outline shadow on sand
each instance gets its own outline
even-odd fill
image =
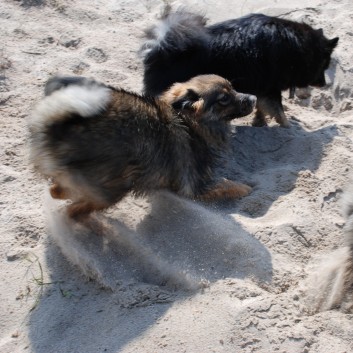
[[[141,219],[128,226],[120,221],[120,210],[116,209],[108,216],[98,215],[92,216],[89,227],[70,223],[53,202],[46,205],[51,235],[71,264],[67,262],[55,245],[50,242],[47,248],[47,265],[51,273],[51,285],[30,317],[30,338],[35,352],[104,352],[104,347],[112,347],[117,351],[155,324],[172,304],[208,289],[208,284],[225,278],[248,279],[260,285],[271,283],[272,273],[271,255],[262,244],[243,229],[232,217],[212,211],[194,202],[182,199],[168,193],[160,192],[152,197],[147,208],[142,208],[133,202],[127,206],[122,203],[121,208],[133,214],[143,213]],[[87,281],[78,270],[77,266],[88,277],[96,281]]]
[[[252,193],[240,202],[225,203],[220,206],[224,213],[240,213],[253,218],[264,216],[269,208],[279,197],[291,192],[295,187],[296,181],[300,172],[307,170],[313,172],[320,166],[325,147],[338,135],[338,129],[334,124],[314,131],[307,131],[297,122],[291,119],[291,129],[285,129],[277,126],[273,127],[254,128],[249,126],[237,126],[231,140],[231,151],[226,158],[225,166],[219,170],[220,175],[224,176],[231,180],[240,181],[253,187]]]

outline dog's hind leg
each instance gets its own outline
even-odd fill
[[[104,210],[120,201],[130,190],[130,188],[121,186],[119,189],[116,185],[115,188],[116,189],[108,188],[106,192],[101,193],[97,191],[93,192],[89,189],[83,190],[81,195],[86,195],[77,199],[71,204],[67,208],[67,213],[69,217],[77,220],[84,219],[88,216],[91,212]]]
[[[246,196],[250,193],[252,189],[250,186],[243,184],[234,182],[224,178],[220,182],[216,184],[214,188],[210,190],[206,193],[199,196],[198,198],[203,201],[215,201],[225,199],[235,199]]]
[[[295,86],[291,86],[289,89],[289,99],[293,99],[295,96],[296,87]]]
[[[257,111],[255,117],[253,121],[253,126],[262,126],[266,125],[265,116],[268,115],[275,118],[276,122],[282,127],[286,127],[287,128],[291,126],[285,114],[281,101],[281,95],[276,94],[269,97],[258,97],[257,104]],[[261,125],[261,119],[265,122]]]
[[[74,202],[67,207],[67,213],[70,218],[78,220],[83,219],[85,219],[90,213],[108,208],[108,207],[112,205],[109,203],[93,201],[94,200],[80,200]]]

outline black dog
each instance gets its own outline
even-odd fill
[[[160,22],[146,31],[146,41],[139,50],[144,63],[144,93],[156,96],[164,91],[175,82],[183,82],[196,75],[210,73],[217,74],[228,79],[238,91],[257,95],[257,110],[253,126],[266,126],[265,115],[273,116],[281,126],[288,127],[289,123],[284,113],[281,101],[281,91],[298,87],[316,86],[321,87],[326,84],[324,73],[329,66],[331,54],[338,42],[339,37],[329,40],[323,34],[322,29],[316,30],[306,24],[258,14],[254,14],[208,26],[203,16],[183,11],[172,12],[167,8]]]

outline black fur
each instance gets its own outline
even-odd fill
[[[326,85],[324,73],[329,66],[331,54],[338,42],[338,38],[327,40],[321,29],[316,30],[306,24],[260,14],[252,14],[244,17],[206,26],[206,21],[202,16],[183,11],[171,13],[168,8],[161,23],[146,31],[147,40],[140,49],[144,64],[144,92],[155,96],[160,94],[175,82],[183,82],[194,76],[201,74],[213,73],[227,78],[237,91],[254,94],[258,97],[257,112],[254,125],[265,125],[265,115],[273,116],[283,126],[288,126],[281,102],[281,91],[291,89],[292,95],[294,87],[321,86]]]

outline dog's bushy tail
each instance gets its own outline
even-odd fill
[[[343,212],[346,219],[346,223],[344,228],[345,234],[345,243],[347,250],[347,256],[343,268],[343,285],[342,283],[343,292],[342,294],[344,298],[348,298],[350,305],[350,309],[353,310],[353,181],[351,181],[349,186],[346,189],[344,193],[342,198],[343,204]]]
[[[48,150],[53,135],[56,135],[60,130],[59,126],[64,124],[68,120],[79,117],[84,118],[89,118],[98,114],[108,108],[111,98],[111,89],[95,81],[80,77],[54,77],[48,81],[45,90],[46,97],[36,106],[28,121],[28,126],[30,134],[29,139],[29,159],[35,168],[45,175],[50,176],[56,168]]]
[[[340,266],[336,270],[330,296],[330,301],[326,303],[327,310],[328,309],[339,307],[345,311],[353,311],[353,181],[351,180],[349,185],[346,188],[342,196],[342,209],[346,222],[344,228],[344,248],[341,248],[342,254],[337,256]]]
[[[47,82],[45,89],[46,96],[35,108],[29,121],[29,126],[32,133],[41,132],[46,127],[56,123],[62,122],[73,117],[81,116],[85,118],[94,116],[105,110],[111,99],[111,90],[107,87],[93,80],[77,77],[54,77]]]
[[[309,305],[307,310],[314,313],[319,311],[323,311],[333,309],[339,309],[345,312],[353,312],[353,182],[351,182],[342,195],[342,205],[343,212],[346,222],[344,229],[344,235],[345,237],[343,246],[339,248],[330,254],[325,256],[325,259],[321,262],[313,275],[309,277],[309,283],[306,301]]]
[[[159,55],[167,56],[182,52],[192,48],[207,48],[208,39],[208,35],[205,27],[207,20],[203,15],[189,12],[184,9],[179,9],[173,12],[172,11],[170,6],[166,6],[165,10],[161,17],[159,22],[145,31],[145,36],[146,40],[141,47],[139,51],[139,55],[143,60],[145,64],[150,60],[153,60],[154,56]]]

